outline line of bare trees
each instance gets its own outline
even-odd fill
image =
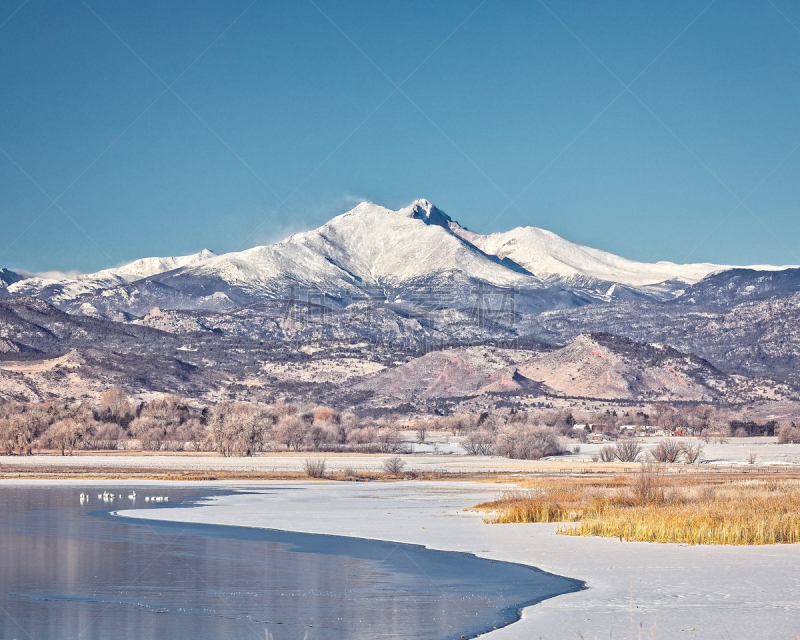
[[[689,464],[698,463],[703,453],[703,443],[676,439],[666,438],[661,440],[645,454],[644,448],[636,441],[630,439],[618,441],[615,445],[604,445],[597,455],[597,460],[604,462],[613,462],[617,461],[624,462],[651,461],[663,463],[675,463],[682,460]]]
[[[394,416],[376,420],[360,420],[351,414],[337,412],[327,407],[278,403],[269,405],[223,402],[201,409],[192,407],[180,396],[168,395],[137,405],[131,403],[119,387],[104,392],[96,406],[87,403],[71,406],[56,402],[27,404],[12,402],[0,403],[0,452],[31,456],[35,449],[59,450],[63,455],[71,454],[77,449],[141,449],[151,451],[178,451],[215,452],[224,456],[246,456],[269,450],[320,451],[349,451],[401,453],[406,447],[399,434],[403,426]]]
[[[191,405],[186,399],[171,394],[145,402],[133,403],[118,386],[104,392],[96,403],[66,404],[58,401],[35,403],[0,402],[0,452],[29,455],[36,450],[56,450],[67,456],[77,450],[142,449],[152,451],[180,451],[213,452],[225,456],[246,456],[265,451],[356,451],[376,453],[403,453],[409,446],[400,433],[406,429],[416,432],[415,441],[423,443],[432,432],[443,431],[459,436],[466,452],[475,455],[500,455],[512,458],[535,459],[564,453],[563,438],[585,438],[585,431],[573,428],[578,424],[593,424],[593,432],[604,433],[617,442],[600,451],[600,457],[628,462],[638,460],[642,449],[621,435],[619,427],[626,424],[655,425],[665,429],[691,427],[696,435],[723,439],[747,431],[748,435],[773,429],[780,442],[800,442],[800,428],[790,421],[782,424],[758,423],[746,416],[710,406],[677,408],[665,403],[654,404],[647,410],[589,412],[539,409],[527,412],[457,414],[430,420],[403,421],[391,415],[378,419],[363,419],[322,406],[283,403],[263,404],[221,402],[204,408]],[[697,452],[681,450],[660,451],[657,447],[653,456],[690,460]]]

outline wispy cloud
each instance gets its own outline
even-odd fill
[[[295,234],[323,225],[332,218],[347,211],[370,198],[348,192],[316,202],[294,205],[294,210],[311,223],[311,227],[304,225],[295,217],[289,217],[279,222],[262,227],[247,240],[246,247],[262,246],[280,242]]]
[[[292,219],[288,224],[275,225],[261,230],[252,236],[248,244],[252,247],[274,244],[285,240],[293,234],[309,230],[305,226],[301,225]]]
[[[36,272],[31,272],[26,270],[12,269],[12,271],[21,275],[26,278],[39,278],[47,280],[75,280],[84,275],[81,271],[73,270],[63,271],[55,270]]]

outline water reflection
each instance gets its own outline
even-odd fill
[[[113,509],[174,507],[187,502],[194,491],[169,488],[139,488],[135,498],[131,487],[88,489],[9,486],[0,488],[0,638],[170,638],[200,640],[216,638],[265,638],[267,633],[280,640],[357,638],[461,638],[513,621],[521,605],[579,588],[580,583],[516,565],[481,560],[468,555],[430,551],[414,546],[330,536],[129,519],[108,515]]]

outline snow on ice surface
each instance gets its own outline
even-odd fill
[[[464,509],[499,495],[505,487],[482,484],[414,481],[391,483],[268,482],[239,485],[253,493],[214,498],[207,506],[147,512],[119,512],[123,515],[189,522],[259,527],[366,538],[425,545],[435,549],[473,553],[482,557],[531,565],[556,574],[586,581],[587,590],[546,600],[524,610],[521,621],[487,635],[500,640],[630,637],[639,637],[640,622],[646,639],[655,623],[654,640],[685,638],[747,640],[794,639],[800,625],[800,549],[798,545],[754,546],[695,546],[626,542],[604,538],[557,536],[552,524],[485,525],[481,515]]]

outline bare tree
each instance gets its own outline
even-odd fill
[[[133,434],[140,442],[143,449],[153,451],[160,451],[167,437],[167,430],[164,424],[151,417],[139,417],[132,422],[131,426],[131,430]]]
[[[376,430],[371,426],[366,426],[353,429],[348,433],[348,443],[357,448],[362,448],[366,445],[369,445],[375,442],[376,438]]]
[[[698,442],[694,445],[689,442],[682,442],[680,445],[682,454],[683,454],[688,464],[695,464],[700,461],[703,451],[702,443]]]
[[[651,456],[658,462],[665,463],[676,463],[682,454],[682,448],[679,442],[671,438],[667,438],[661,440],[650,452]]]
[[[442,419],[442,428],[449,430],[456,435],[462,435],[471,431],[475,428],[476,419],[472,416],[468,414],[453,414]]]
[[[377,450],[382,453],[396,453],[405,452],[407,448],[405,444],[401,440],[397,432],[391,429],[380,429],[375,436],[375,442]]]
[[[319,450],[321,449],[335,438],[335,432],[317,424],[313,424],[308,431],[307,435],[309,443],[314,450]]]
[[[490,432],[484,431],[476,431],[469,434],[462,443],[462,446],[468,455],[480,455],[489,456],[495,454],[495,448],[496,436]]]
[[[73,455],[74,448],[81,442],[85,434],[84,426],[71,418],[62,421],[58,421],[49,427],[46,433],[46,438],[54,445],[61,450],[61,455],[65,456],[69,450],[69,456]]]
[[[640,444],[633,440],[624,440],[618,442],[615,447],[615,455],[618,460],[622,462],[636,462],[643,449]]]
[[[307,434],[309,430],[309,424],[299,416],[295,415],[286,415],[280,418],[275,429],[275,438],[288,449],[300,450],[305,442]]]
[[[265,437],[270,427],[271,423],[268,416],[255,405],[244,403],[238,403],[232,407],[232,414],[228,426],[233,432],[230,436],[234,443],[234,451],[240,455],[250,456],[263,448]]]
[[[100,395],[100,406],[101,412],[107,414],[114,423],[121,424],[128,418],[132,416],[132,409],[126,394],[122,388],[115,385]]]
[[[39,407],[27,409],[22,413],[12,415],[10,419],[10,432],[14,442],[14,447],[20,455],[32,455],[33,451],[33,445],[40,436],[42,435],[48,424],[46,417]]]
[[[781,422],[778,428],[778,444],[784,444],[796,443],[800,442],[800,428],[793,422]]]
[[[98,450],[101,449],[116,449],[127,439],[127,432],[120,426],[116,424],[88,421],[83,423],[85,430],[85,434],[81,446],[85,448]]]
[[[497,438],[497,449],[499,454],[510,458],[523,459],[538,459],[549,456],[561,454],[563,450],[559,442],[559,434],[553,427],[522,425],[515,425],[505,429]]]
[[[614,462],[616,459],[616,450],[615,446],[611,445],[604,445],[599,451],[599,458],[601,462]]]
[[[388,459],[384,461],[383,466],[385,472],[391,475],[396,477],[401,475],[407,464],[398,456],[388,458]]]
[[[200,422],[197,418],[191,418],[182,425],[179,430],[180,436],[183,441],[191,443],[194,450],[198,452],[205,450],[209,437],[207,427]]]

